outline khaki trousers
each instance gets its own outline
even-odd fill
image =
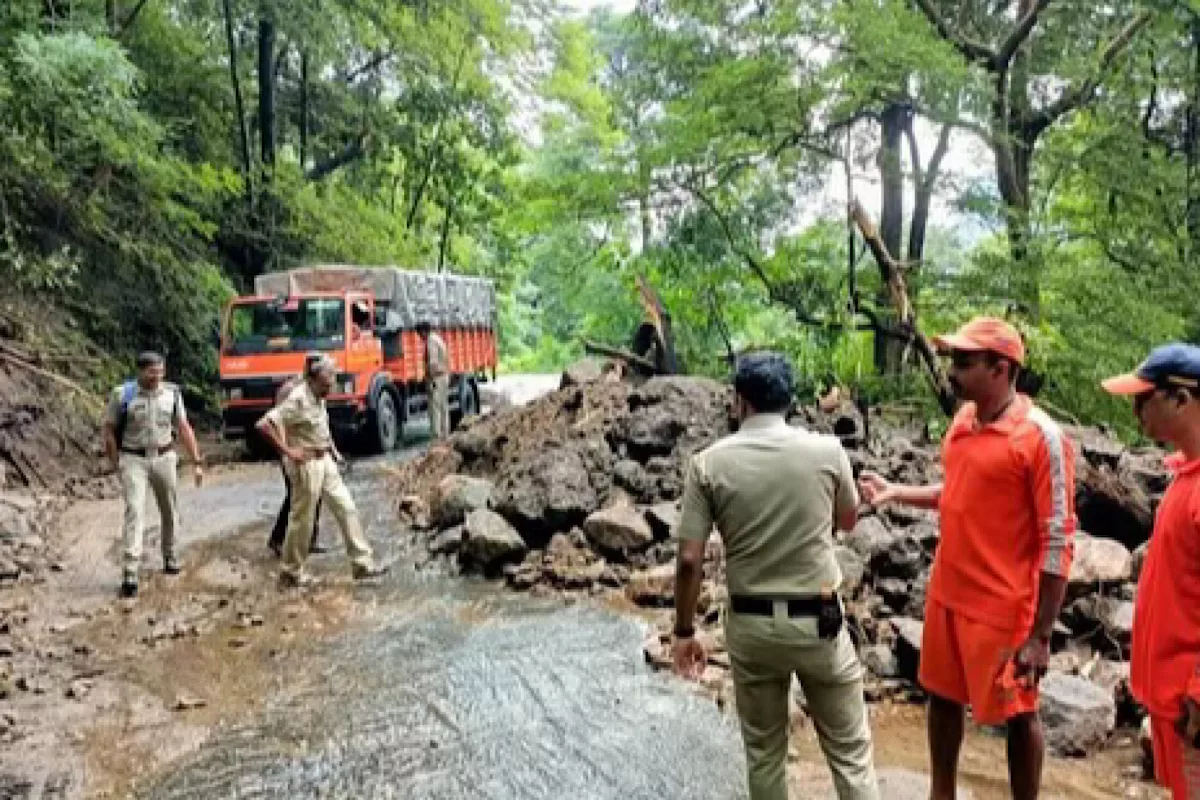
[[[789,696],[792,674],[800,681],[821,747],[832,772],[838,800],[880,800],[873,760],[873,750],[862,686],[862,667],[845,628],[832,641],[818,638],[816,617],[789,618],[784,608],[777,607],[774,617],[730,613],[726,619],[726,636],[747,763],[750,800],[787,800],[786,763],[788,748]]]
[[[125,505],[123,531],[123,554],[122,559],[123,577],[126,582],[136,583],[142,559],[147,484],[153,491],[161,516],[161,549],[165,567],[176,565],[177,495],[177,475],[178,455],[173,451],[154,458],[124,452],[120,453],[119,468]]]
[[[282,555],[282,571],[296,578],[301,576],[311,545],[314,519],[318,501],[323,500],[326,507],[331,509],[340,529],[349,558],[356,568],[370,568],[373,564],[373,555],[369,544],[365,539],[356,505],[338,470],[332,455],[326,454],[299,464],[285,459],[285,466],[292,485],[292,501]]]
[[[429,417],[432,435],[434,439],[444,439],[450,435],[449,390],[449,376],[444,375],[430,379],[427,386],[428,398]]]

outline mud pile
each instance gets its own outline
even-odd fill
[[[615,597],[648,609],[657,609],[657,633],[645,643],[648,661],[667,667],[675,549],[670,533],[678,518],[686,458],[729,432],[729,389],[700,378],[660,377],[635,386],[598,375],[523,406],[477,419],[422,459],[405,466],[399,477],[402,514],[425,539],[430,560],[456,571],[476,571],[505,580],[512,588],[536,593]],[[1128,696],[1128,658],[1134,585],[1155,508],[1168,482],[1159,453],[1130,451],[1096,430],[1068,429],[1077,449],[1077,499],[1081,525],[1068,595],[1055,637],[1054,676],[1044,687],[1051,746],[1060,753],[1082,753],[1103,743],[1118,723],[1134,723],[1140,715]],[[939,534],[937,514],[893,506],[876,513],[869,511],[837,544],[851,631],[869,672],[868,691],[872,697],[921,697],[915,684],[926,589]],[[791,422],[841,437],[856,473],[869,469],[893,481],[914,484],[941,480],[938,446],[921,427],[908,429],[847,405],[833,409],[803,409]],[[708,682],[721,694],[728,665],[718,624],[724,599],[721,546],[713,537],[700,609],[714,653]]]

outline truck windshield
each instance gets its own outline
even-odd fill
[[[234,305],[231,310],[227,351],[234,354],[341,349],[344,345],[345,327],[345,301],[339,298],[310,298],[284,303],[273,301]]]

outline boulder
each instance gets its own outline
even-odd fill
[[[646,520],[650,526],[656,539],[662,541],[670,538],[673,532],[678,525],[682,514],[675,504],[668,502],[656,504],[644,510]]]
[[[1131,581],[1139,581],[1149,547],[1149,540],[1136,548],[1131,555]]]
[[[600,380],[603,376],[603,365],[599,360],[592,358],[584,358],[568,367],[563,373],[560,382],[560,389],[576,386],[580,386]]]
[[[500,563],[519,560],[527,551],[527,545],[516,530],[500,514],[484,509],[479,509],[466,514],[465,533],[461,547],[462,556],[469,561],[488,569]]]
[[[452,474],[445,477],[438,486],[437,494],[436,517],[439,526],[446,527],[460,524],[471,511],[488,508],[495,487],[489,480],[458,474]]]
[[[654,543],[653,532],[643,516],[631,504],[619,502],[611,506],[591,514],[583,523],[583,529],[589,540],[602,549],[626,553],[641,550]]]
[[[1128,548],[1135,548],[1149,538],[1153,521],[1153,509],[1151,500],[1136,481],[1107,466],[1093,467],[1084,460],[1077,473],[1076,506],[1080,527],[1100,538],[1119,541]]]
[[[844,537],[844,543],[853,550],[869,564],[877,555],[884,553],[896,537],[887,527],[879,516],[868,516],[859,520],[854,529]]]
[[[887,547],[871,558],[869,565],[873,573],[886,578],[895,578],[905,581],[919,577],[925,565],[926,555],[920,543],[914,538],[902,534],[895,535]]]
[[[502,476],[493,496],[493,507],[534,543],[543,543],[556,532],[567,530],[580,523],[601,505],[579,446],[569,446],[542,452],[514,466]]]
[[[1105,743],[1115,727],[1116,715],[1115,701],[1110,693],[1094,683],[1081,677],[1052,672],[1041,681],[1041,717],[1044,725],[1047,745],[1053,753],[1063,756],[1083,756]]]
[[[842,545],[837,545],[834,552],[842,575],[842,583],[839,591],[844,597],[851,598],[857,595],[858,591],[862,584],[866,573],[866,566],[861,556],[849,547]]]
[[[896,617],[890,620],[896,634],[894,650],[900,676],[911,681],[915,681],[917,676],[923,633],[923,623],[916,619],[905,617]]]
[[[908,604],[910,593],[910,586],[904,579],[888,577],[876,580],[874,587],[875,592],[880,596],[891,610],[896,613],[902,613]]]
[[[675,566],[667,564],[649,569],[635,571],[630,576],[626,591],[627,597],[638,605],[660,607],[670,607],[674,601],[675,577]]]
[[[459,525],[445,530],[437,534],[428,544],[429,552],[437,554],[451,554],[459,551],[466,537],[466,533],[463,526]]]
[[[1128,580],[1132,573],[1132,561],[1130,551],[1118,541],[1095,537],[1081,531],[1075,535],[1075,553],[1072,561],[1069,582],[1073,587],[1086,586],[1098,583],[1118,583]]]

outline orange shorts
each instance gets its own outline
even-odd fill
[[[1151,717],[1151,729],[1154,754],[1155,776],[1158,782],[1171,790],[1173,800],[1200,800],[1200,750],[1186,746],[1183,740],[1174,728],[1173,721],[1162,717]]]
[[[984,725],[999,725],[1020,714],[1036,712],[1038,708],[1037,688],[1018,685],[1012,680],[1012,658],[1028,634],[1022,630],[1002,630],[967,618],[930,599],[926,606],[918,679],[927,692],[957,703],[971,706],[973,720]]]

